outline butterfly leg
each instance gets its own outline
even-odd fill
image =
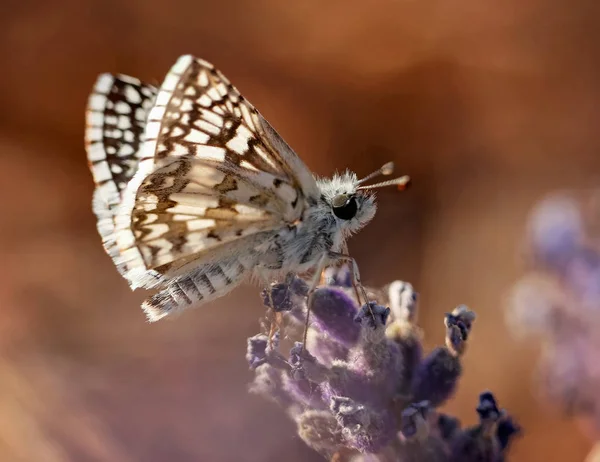
[[[276,333],[281,331],[283,320],[283,314],[277,310],[274,303],[272,285],[270,279],[264,271],[258,270],[256,274],[265,286],[267,294],[267,299],[266,301],[268,305],[267,310],[266,320],[269,324],[268,342],[269,348],[273,348],[273,341]]]
[[[328,254],[322,254],[324,255],[320,258],[316,267],[316,270],[308,290],[307,299],[307,311],[305,320],[305,324],[303,336],[303,349],[306,349],[306,343],[309,325],[311,307],[313,294],[321,279],[321,275],[327,265],[328,261]]]
[[[369,299],[365,290],[361,282],[358,266],[354,258],[346,254],[335,252],[329,252],[329,260],[339,260],[346,261],[350,263],[352,267],[352,282],[356,297],[357,297],[357,303],[361,304],[360,298],[362,297],[365,303],[369,304]]]
[[[366,292],[360,281],[360,276],[358,268],[356,262],[353,258],[348,255],[348,250],[347,243],[343,243],[342,252],[337,254],[337,258],[341,260],[346,262],[350,261],[352,268],[352,285],[354,290],[357,303],[360,305],[360,299],[359,286],[366,304],[369,302]]]
[[[270,284],[267,287],[270,310],[269,318],[270,325],[268,338],[268,342],[269,348],[273,348],[273,340],[276,333],[281,331],[283,318],[282,313],[276,310],[275,307],[272,294],[272,288]]]

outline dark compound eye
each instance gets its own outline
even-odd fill
[[[341,194],[333,198],[332,204],[333,212],[335,216],[343,220],[350,220],[355,217],[358,209],[356,198],[353,196],[345,194]]]

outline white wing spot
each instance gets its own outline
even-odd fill
[[[91,128],[87,131],[87,135],[88,141],[92,142],[97,141],[101,141],[103,137],[101,128]]]
[[[118,155],[121,156],[129,156],[135,153],[133,146],[129,144],[122,144],[120,147]]]
[[[191,129],[189,133],[184,137],[184,140],[193,143],[201,144],[205,143],[209,140],[210,136],[205,133],[195,129]]]
[[[106,158],[105,151],[104,152],[103,144],[99,142],[90,145],[88,149],[88,159],[92,162],[94,162],[102,160]]]
[[[218,88],[213,87],[211,88],[209,88],[206,93],[212,100],[218,101],[222,99],[221,95],[217,89]]]
[[[204,107],[210,107],[212,103],[212,99],[206,94],[204,94],[198,99],[197,100],[198,104]]]
[[[216,86],[216,91],[219,93],[221,97],[225,97],[228,94],[226,85],[222,83],[221,83]]]
[[[223,127],[223,118],[219,115],[218,115],[211,111],[204,109],[206,110],[202,110],[202,117],[207,121],[218,127]],[[228,123],[231,125],[231,122]]]
[[[194,231],[215,227],[216,223],[215,220],[211,219],[197,219],[193,220],[189,220],[187,223],[187,227],[189,231]]]
[[[167,76],[161,88],[170,92],[174,90],[175,90],[176,86],[179,81],[179,76],[175,75],[172,73],[168,75]]]
[[[113,85],[114,79],[113,75],[107,74],[102,74],[97,80],[95,86],[95,91],[99,93],[108,94]]]
[[[166,109],[166,107],[162,106],[154,106],[151,111],[149,115],[149,119],[156,121],[162,119],[165,113]]]
[[[104,132],[104,136],[108,138],[117,138],[117,139],[122,137],[122,131],[118,129],[115,129],[111,130],[105,130]]]
[[[194,122],[194,125],[205,132],[206,132],[210,133],[214,135],[218,135],[220,132],[219,128],[218,128],[211,124],[201,119],[199,119]]]
[[[91,166],[94,178],[98,182],[109,181],[112,177],[107,161],[103,161],[98,163]]]
[[[189,154],[189,150],[183,145],[178,143],[174,143],[174,148],[171,152],[172,155],[179,156],[184,156]]]
[[[218,199],[212,197],[195,194],[181,193],[174,193],[169,197],[177,204],[168,209],[169,213],[199,216],[203,215],[207,208],[218,207]]]
[[[101,111],[105,108],[108,100],[107,100],[106,96],[98,94],[95,94],[90,97],[89,102],[88,104],[90,108]]]
[[[252,137],[252,134],[245,126],[241,125],[237,129],[235,137],[230,140],[226,146],[241,156],[243,154],[249,149],[248,142]]]
[[[220,147],[212,146],[198,146],[198,156],[201,158],[214,160],[222,162],[225,160],[225,149]]]
[[[204,87],[208,86],[209,82],[208,76],[206,72],[205,71],[201,71],[198,77],[198,82],[200,85],[200,86]]]
[[[171,70],[172,73],[177,74],[182,74],[189,66],[192,62],[194,58],[190,55],[183,55],[185,56],[181,56],[173,66]]]
[[[164,223],[157,223],[145,227],[144,229],[147,233],[142,240],[145,241],[150,241],[159,238],[169,231],[169,226]]]
[[[124,90],[125,96],[127,100],[134,104],[139,104],[142,100],[140,94],[136,91],[134,87],[130,85],[127,85]]]
[[[118,126],[117,124],[118,128],[119,128],[123,130],[131,128],[131,124],[130,119],[126,116],[123,115],[119,117]]]
[[[243,161],[239,164],[243,167],[257,172],[260,171],[254,165],[249,162],[245,160],[241,160]]]
[[[158,122],[152,121],[154,122],[149,122],[146,126],[146,138],[151,139],[153,139],[157,137],[159,133],[160,127],[160,122]]]
[[[155,104],[158,105],[164,106],[168,104],[171,94],[171,93],[167,91],[161,90],[158,94],[158,95],[156,99]]]
[[[105,119],[103,113],[99,112],[88,111],[86,119],[86,122],[88,126],[95,126],[97,127],[102,126]]]
[[[119,113],[120,114],[129,114],[131,111],[131,106],[126,103],[123,101],[117,101],[115,104],[115,112]]]
[[[191,100],[186,98],[182,102],[180,109],[183,112],[187,112],[192,110],[193,108],[193,104]]]
[[[174,126],[171,133],[171,136],[174,137],[180,136],[184,134],[185,132],[182,128],[178,126]]]

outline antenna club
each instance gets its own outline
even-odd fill
[[[397,188],[399,191],[403,191],[407,189],[412,185],[412,181],[410,177],[406,177],[404,183],[399,183],[397,187]]]
[[[382,175],[390,175],[393,173],[394,169],[394,163],[392,162],[388,162],[382,166],[380,170]]]

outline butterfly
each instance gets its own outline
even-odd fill
[[[85,144],[90,168],[96,185],[93,198],[93,209],[104,248],[130,287],[157,290],[141,306],[151,322],[221,297],[250,277],[265,281],[284,274],[314,271],[318,277],[327,266],[344,260],[352,264],[354,282],[361,288],[357,264],[347,253],[346,239],[371,221],[377,210],[372,188],[395,185],[402,189],[410,182],[407,176],[368,186],[363,184],[374,176],[392,174],[391,162],[361,180],[350,171],[328,178],[317,178],[264,118],[212,64],[187,54],[179,58],[158,88],[124,75],[100,74],[89,98],[86,116]],[[320,278],[314,277],[312,291]]]

